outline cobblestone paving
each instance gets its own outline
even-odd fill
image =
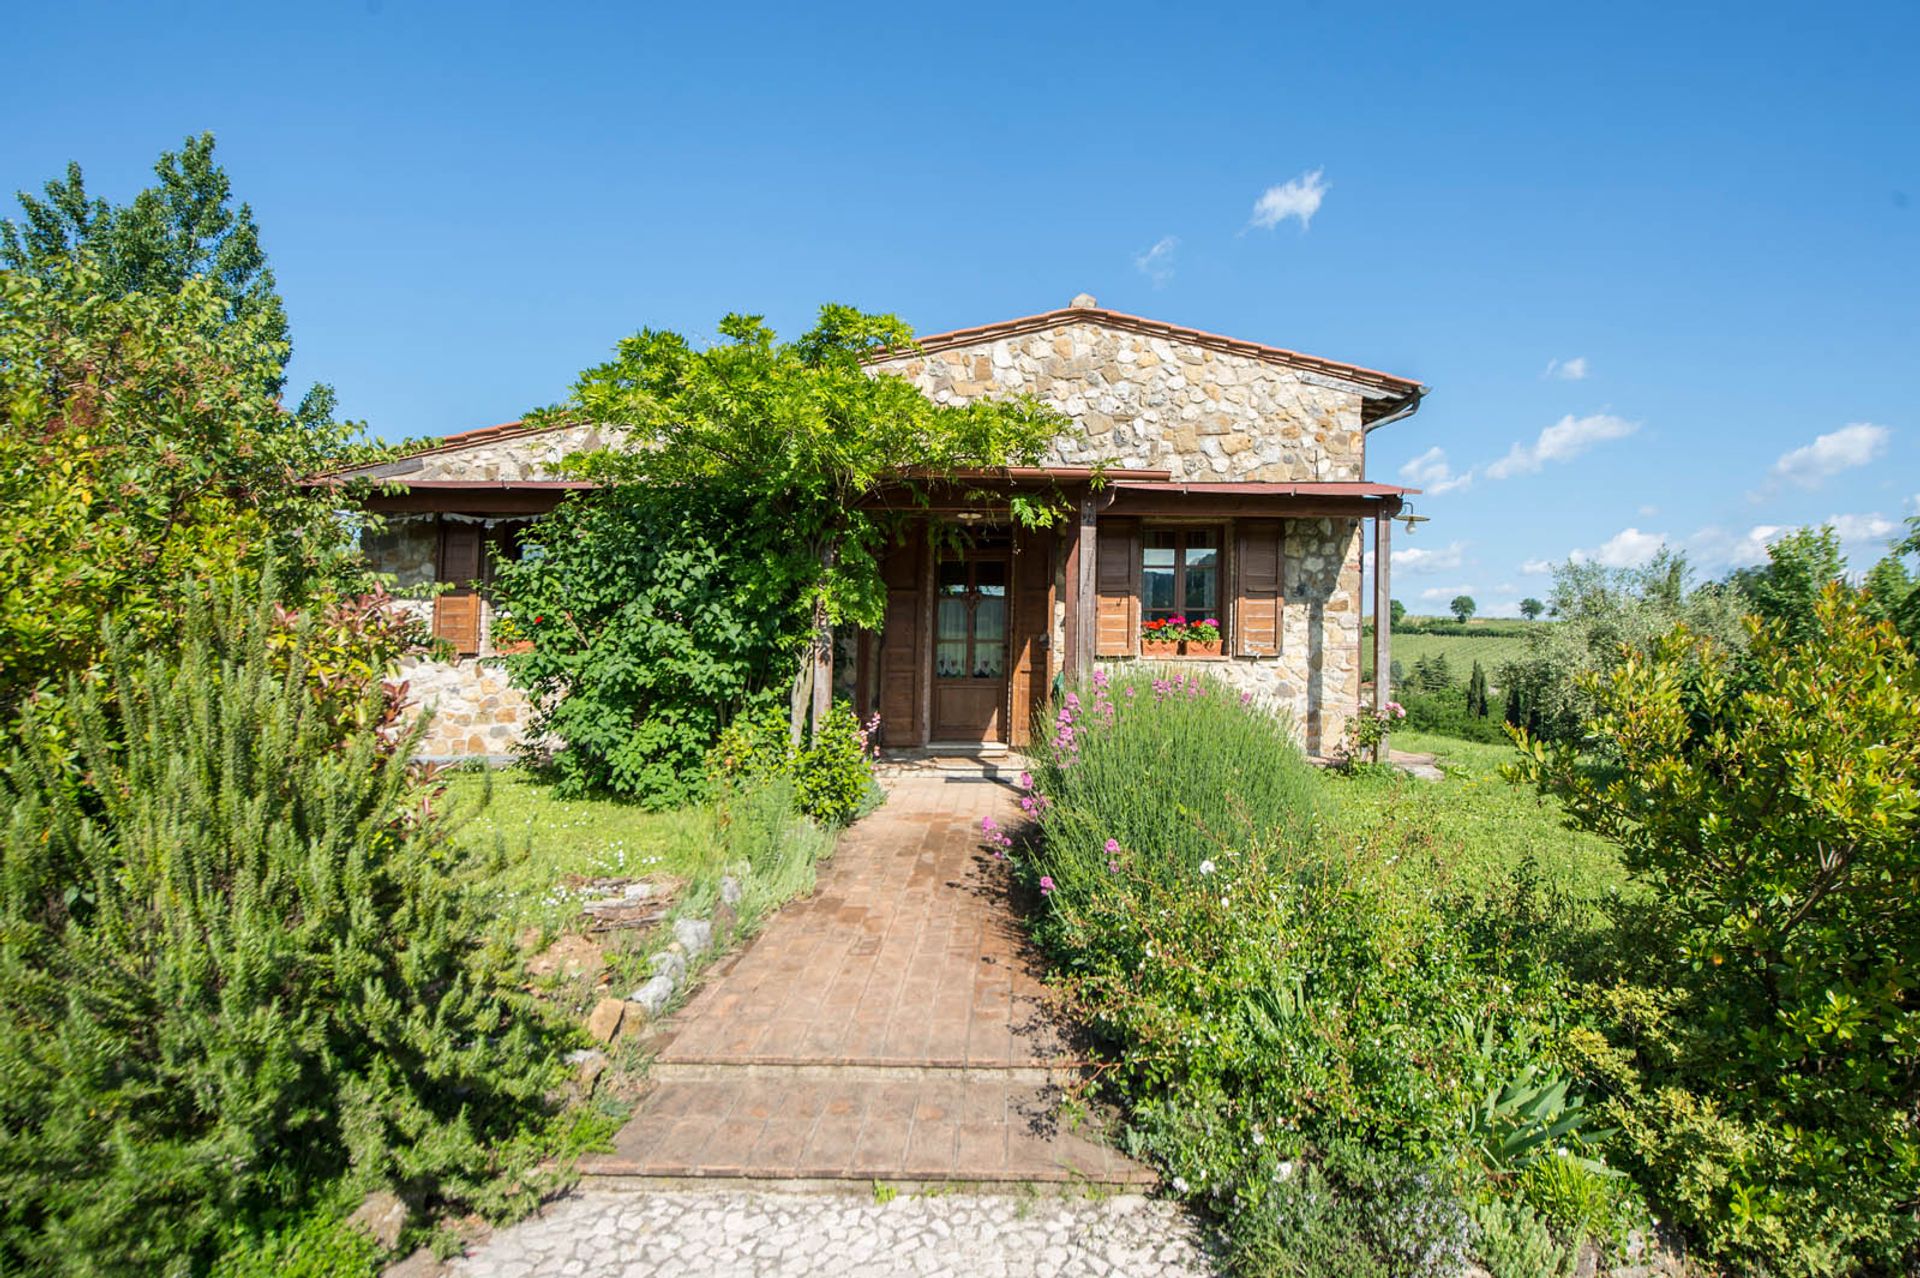
[[[882,1205],[868,1195],[753,1192],[598,1192],[580,1193],[552,1205],[544,1214],[497,1233],[476,1255],[453,1263],[452,1272],[465,1278],[596,1278],[600,1276],[699,1275],[715,1278],[832,1275],[836,1278],[967,1275],[971,1278],[1074,1278],[1102,1275],[1159,1278],[1214,1273],[1200,1230],[1176,1204],[1128,1194],[1103,1199],[970,1195],[902,1196]]]

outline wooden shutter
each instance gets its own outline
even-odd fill
[[[1235,574],[1234,651],[1247,656],[1271,656],[1280,653],[1284,610],[1282,520],[1244,520],[1237,522],[1234,556]]]
[[[445,522],[441,527],[439,581],[461,588],[468,587],[482,577],[484,528],[476,524]]]
[[[1012,637],[1013,653],[1008,744],[1019,748],[1032,740],[1034,712],[1046,703],[1049,679],[1048,642],[1051,633],[1054,536],[1049,530],[1016,529],[1012,590]]]
[[[1136,652],[1139,622],[1141,550],[1139,525],[1135,520],[1103,519],[1098,523],[1096,539],[1095,606],[1095,656],[1130,656]]]
[[[895,747],[920,745],[920,723],[922,578],[926,551],[924,529],[916,526],[900,545],[892,547],[882,560],[882,577],[886,587],[886,608],[877,650],[878,707],[883,743]]]
[[[471,590],[436,595],[434,602],[433,632],[435,637],[451,644],[459,655],[473,655],[479,653],[481,624],[481,597]]]

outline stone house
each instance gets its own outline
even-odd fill
[[[1025,392],[1057,407],[1076,423],[1035,469],[972,474],[940,495],[883,563],[889,602],[881,631],[844,636],[837,680],[863,716],[878,712],[887,746],[1025,744],[1058,682],[1096,665],[1156,661],[1204,671],[1291,715],[1309,751],[1331,750],[1361,699],[1362,543],[1369,520],[1376,543],[1376,668],[1387,669],[1389,526],[1412,490],[1368,481],[1364,470],[1368,434],[1417,410],[1424,386],[1370,369],[1106,310],[1084,295],[1062,310],[919,338],[915,349],[875,360],[875,375],[903,375],[939,403]],[[609,442],[593,428],[531,429],[515,423],[457,435],[400,460],[339,473],[388,485],[370,504],[391,522],[365,546],[373,566],[398,574],[402,589],[440,589],[430,604],[435,630],[459,652],[455,663],[417,663],[409,672],[418,701],[439,706],[427,756],[502,755],[518,742],[529,707],[493,666],[485,583],[492,555],[514,555],[525,527],[580,485],[554,477],[556,458]],[[1007,519],[1007,498],[1023,489],[1064,493],[1075,513],[1064,529],[1027,530]],[[1169,652],[1153,645],[1158,623],[1179,616],[1219,621],[1220,641]],[[931,536],[930,520],[956,526],[957,536]]]

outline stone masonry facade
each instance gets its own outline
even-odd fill
[[[1318,375],[1271,361],[1102,325],[1091,317],[1066,319],[1049,328],[883,361],[876,369],[904,376],[940,403],[964,403],[981,396],[1029,394],[1073,417],[1077,428],[1050,449],[1046,464],[1068,466],[1106,462],[1121,469],[1169,470],[1173,480],[1190,482],[1353,481],[1364,478],[1363,396]],[[1291,519],[1285,534],[1283,637],[1280,654],[1180,664],[1226,682],[1290,717],[1308,750],[1325,753],[1337,744],[1361,694],[1362,538],[1358,520]]]
[[[880,362],[875,369],[905,376],[938,403],[963,403],[982,396],[1029,394],[1074,418],[1079,431],[1058,441],[1046,463],[1078,467],[1104,461],[1124,468],[1169,470],[1173,479],[1197,482],[1359,480],[1365,463],[1361,395],[1337,388],[1315,374],[1256,358],[1105,326],[1091,320],[1068,320],[1050,329]]]
[[[400,676],[409,687],[402,721],[410,723],[431,709],[434,713],[419,748],[419,757],[430,763],[472,758],[506,761],[523,742],[534,705],[525,693],[511,685],[492,645],[492,611],[484,602],[481,611],[481,653],[452,660],[413,658],[403,661]],[[437,578],[438,515],[396,515],[388,517],[385,529],[366,537],[362,546],[370,570],[393,575],[398,607],[430,623],[434,606],[429,596]]]

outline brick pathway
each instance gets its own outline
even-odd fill
[[[895,778],[888,803],[844,835],[813,896],[786,906],[747,948],[709,971],[702,987],[670,1022],[654,1071],[656,1086],[618,1137],[615,1151],[582,1167],[589,1178],[748,1178],[758,1180],[1152,1183],[1151,1172],[1103,1145],[1091,1125],[1061,1117],[1061,1088],[1078,1065],[1007,903],[1005,870],[980,848],[981,817],[1010,822],[1019,816],[1011,790],[976,772],[921,769]]]

